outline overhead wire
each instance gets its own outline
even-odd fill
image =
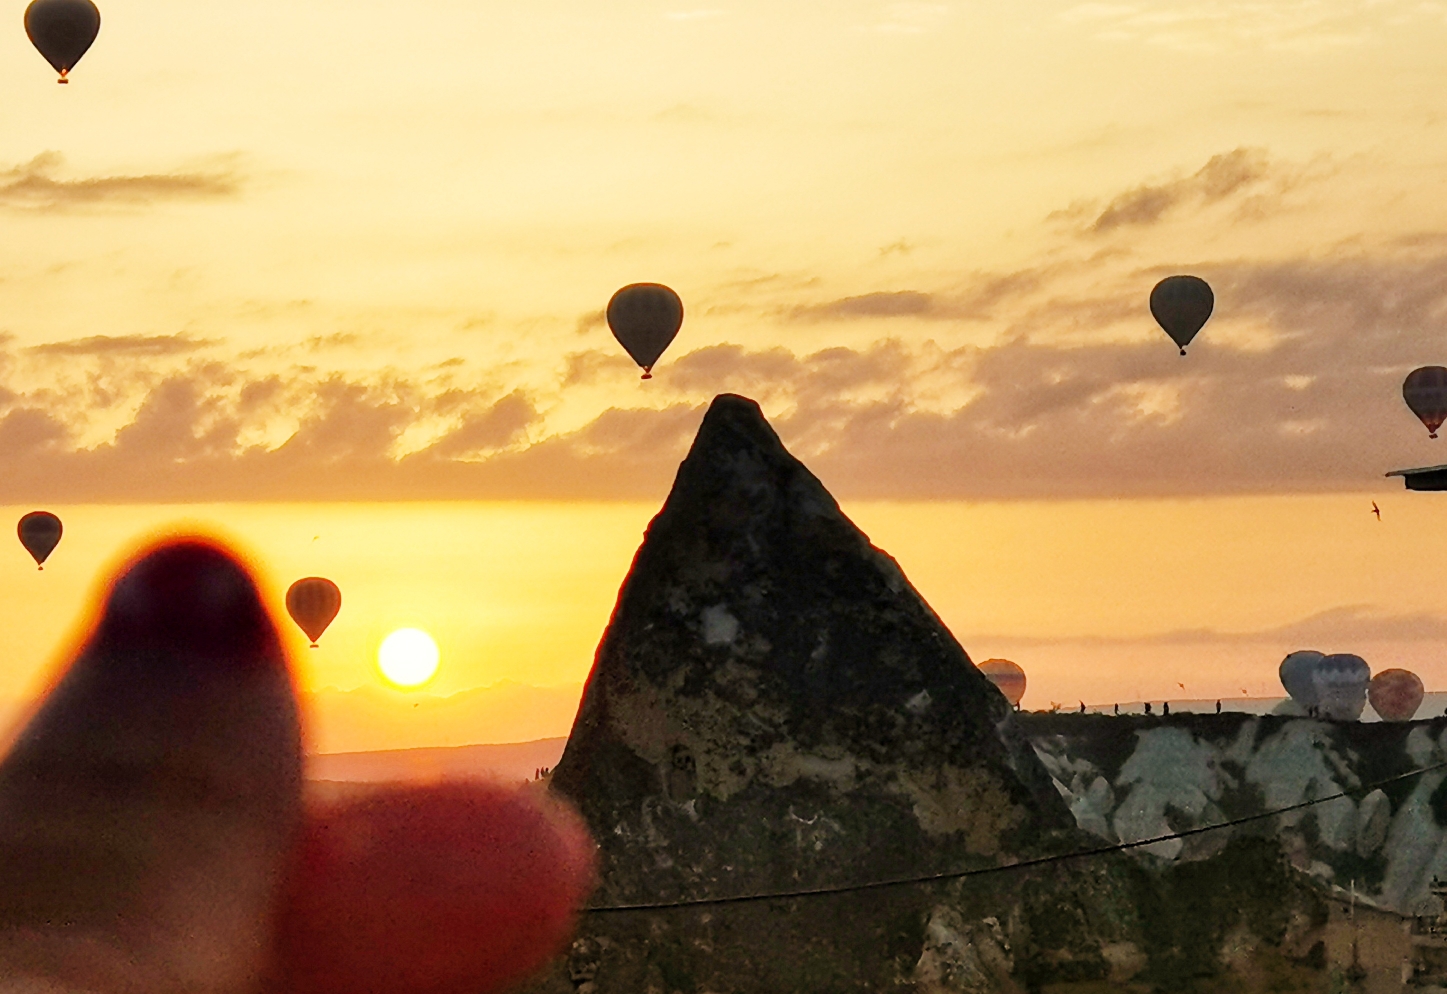
[[[1092,858],[1191,837],[1276,817],[1331,801],[1367,793],[1393,783],[1447,768],[1446,761],[1317,798],[1263,812],[1149,838],[992,866],[852,884],[755,893],[720,897],[598,906],[581,909],[588,914],[658,911],[819,897],[863,892],[1010,873],[1081,859]]]

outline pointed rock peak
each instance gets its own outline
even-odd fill
[[[788,457],[782,443],[764,416],[758,403],[752,399],[733,394],[719,394],[711,403],[700,426],[692,450],[696,452],[713,448],[736,448],[741,444],[749,444],[761,450],[776,450],[779,454]]]
[[[761,512],[773,508],[774,504],[760,505],[756,501],[770,491],[793,492],[816,503],[818,511],[839,514],[837,505],[819,481],[789,452],[765,418],[757,402],[737,395],[723,394],[716,397],[708,409],[689,452],[681,466],[666,508],[702,500],[745,498],[745,505]]]
[[[891,585],[906,586],[894,561],[869,545],[867,538],[844,515],[824,486],[797,458],[790,454],[765,418],[757,402],[739,395],[721,394],[712,401],[660,515],[656,518],[642,552],[673,545],[668,536],[679,533],[704,534],[722,544],[711,551],[733,569],[742,569],[751,561],[757,569],[793,544],[842,543],[853,553],[863,555],[882,571]]]
[[[603,846],[603,900],[660,900],[856,882],[994,861],[1032,849],[1041,831],[1071,823],[1043,768],[1011,724],[1008,707],[888,555],[874,547],[803,464],[787,452],[753,400],[724,394],[712,403],[661,513],[653,521],[620,593],[554,785],[577,801]]]
[[[720,394],[709,406],[675,484],[674,494],[702,476],[709,477],[708,470],[725,470],[725,476],[742,468],[740,460],[784,471],[802,471],[813,480],[801,463],[788,452],[755,400],[732,394]]]

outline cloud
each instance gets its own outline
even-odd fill
[[[182,334],[149,336],[139,335],[113,336],[94,336],[32,346],[26,349],[28,353],[41,356],[164,356],[185,354],[217,344],[216,339],[198,339]]]
[[[871,26],[872,30],[890,34],[920,34],[940,26],[947,20],[951,12],[950,4],[927,2],[916,0],[902,0],[886,4],[881,12],[881,19]]]
[[[834,318],[915,317],[929,315],[935,305],[931,295],[920,291],[906,290],[902,291],[883,291],[848,297],[809,307],[799,308],[796,314],[799,318],[816,320]]]
[[[769,348],[720,343],[673,354],[645,393],[600,390],[638,374],[617,348],[579,348],[526,390],[504,381],[474,382],[476,366],[338,373],[247,368],[268,356],[219,364],[198,351],[214,342],[187,336],[96,336],[27,348],[0,339],[0,453],[27,453],[0,481],[0,500],[655,498],[663,495],[709,398],[725,390],[759,398],[785,441],[840,497],[892,499],[1039,499],[1365,491],[1400,487],[1381,474],[1421,463],[1424,432],[1400,402],[1401,378],[1413,367],[1441,360],[1432,331],[1447,322],[1447,236],[1431,235],[1368,244],[1366,239],[1296,257],[1206,259],[1192,266],[1217,290],[1217,313],[1185,359],[1153,325],[1143,303],[1158,273],[1121,246],[1079,242],[1080,230],[1105,218],[1122,229],[1150,223],[1151,211],[1124,194],[1101,202],[1030,266],[811,299],[809,280],[764,272],[739,274],[771,287],[763,317],[794,323],[801,340],[820,341],[812,324],[852,322],[849,343],[874,326],[905,337],[826,348],[803,348],[778,334]],[[1220,203],[1236,209],[1294,174],[1258,150],[1236,149],[1175,180],[1136,189],[1167,196],[1166,213]],[[598,410],[596,398],[620,396],[639,406]],[[106,362],[34,361],[104,355]],[[592,311],[579,324],[593,328],[603,316]],[[714,290],[725,303],[743,291]]]
[[[68,440],[69,433],[63,424],[45,410],[32,407],[19,407],[11,410],[0,420],[0,454],[12,459],[48,449],[53,450]]]
[[[789,320],[807,322],[910,318],[938,321],[979,321],[991,318],[1000,305],[1023,298],[1042,287],[1051,277],[1060,275],[1061,267],[1056,263],[1004,273],[975,273],[958,286],[945,291],[902,290],[878,291],[844,297],[819,303],[797,304],[787,309],[785,315]]]
[[[1230,152],[1216,155],[1192,175],[1162,184],[1139,186],[1112,199],[1089,226],[1089,231],[1097,234],[1125,227],[1155,224],[1174,209],[1188,203],[1210,205],[1249,190],[1270,176],[1271,166],[1262,149],[1238,148]]]
[[[1133,637],[1106,637],[1082,636],[1043,639],[1027,636],[979,636],[976,641],[1023,646],[1066,643],[1081,646],[1193,646],[1219,644],[1276,645],[1300,648],[1314,646],[1323,652],[1350,651],[1349,646],[1389,642],[1439,642],[1447,638],[1447,617],[1427,612],[1392,614],[1364,605],[1349,605],[1330,609],[1282,626],[1246,632],[1224,632],[1213,629],[1191,629]]]
[[[457,427],[425,451],[426,456],[445,459],[508,448],[520,439],[525,439],[528,428],[538,420],[538,413],[531,400],[520,391],[514,391],[489,407],[468,412]]]
[[[36,211],[49,211],[100,204],[147,204],[167,200],[233,196],[240,190],[240,178],[230,168],[207,171],[179,171],[153,174],[99,176],[64,180],[56,175],[64,164],[63,156],[56,152],[44,152],[25,163],[0,172],[0,206]]]
[[[1385,25],[1401,25],[1441,18],[1434,5],[1407,0],[1374,0],[1365,4],[1355,0],[1223,0],[1205,4],[1194,0],[1143,0],[1129,3],[1089,2],[1071,6],[1058,15],[1058,22],[1069,30],[1111,43],[1150,44],[1180,51],[1211,52],[1244,46],[1310,52],[1367,44],[1379,38]]]
[[[606,314],[604,309],[594,310],[579,316],[575,325],[575,331],[580,335],[589,333],[596,328],[606,327]]]
[[[617,350],[590,350],[583,352],[570,354],[566,357],[562,383],[564,388],[597,382],[601,379],[624,374],[636,374],[637,367],[631,358]]]

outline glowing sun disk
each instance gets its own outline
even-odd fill
[[[428,681],[437,671],[439,660],[439,650],[434,640],[425,632],[418,629],[404,628],[393,632],[384,639],[378,650],[378,663],[381,671],[388,681],[400,687],[416,687]]]

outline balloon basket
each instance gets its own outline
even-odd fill
[[[642,380],[647,380],[653,378],[651,372],[644,372],[641,377]]]
[[[37,571],[43,571],[43,565],[38,565],[37,567]]]
[[[1180,351],[1180,355],[1182,356],[1186,356],[1187,354],[1186,349],[1181,347]]]
[[[57,83],[63,85],[68,84],[69,80],[63,72],[57,80]]]
[[[1436,432],[1432,432],[1430,433],[1429,434],[1429,438],[1434,439],[1438,438],[1438,434]]]
[[[318,643],[312,642],[309,647],[309,648],[314,650],[319,648]]]

